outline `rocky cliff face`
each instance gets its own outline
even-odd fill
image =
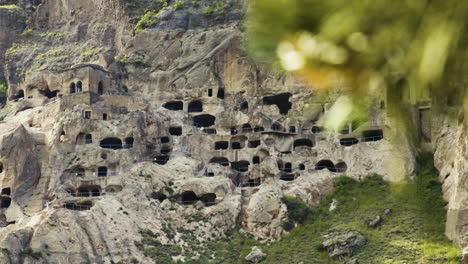
[[[435,158],[435,167],[439,170],[440,174],[439,178],[443,184],[444,197],[448,202],[447,207],[448,211],[446,229],[446,235],[457,244],[464,246],[468,246],[468,180],[466,165],[467,160],[466,151],[466,144],[467,122],[466,115],[466,108],[460,112],[460,118],[435,118],[433,124],[434,132],[434,136],[437,140],[435,143],[436,147]]]
[[[281,225],[287,210],[280,198],[284,195],[295,196],[313,207],[330,191],[335,177],[344,174],[360,179],[371,173],[378,173],[393,181],[414,174],[414,154],[393,126],[379,101],[374,108],[371,120],[363,124],[351,123],[336,133],[323,132],[320,121],[341,93],[325,98],[291,77],[272,73],[252,61],[243,49],[241,20],[244,6],[243,1],[195,2],[168,3],[144,28],[136,30],[133,23],[139,11],[134,8],[154,1],[95,0],[91,1],[46,0],[32,5],[28,27],[15,44],[10,45],[25,25],[6,15],[0,18],[0,54],[7,47],[4,72],[9,84],[9,105],[0,111],[0,143],[1,231],[2,261],[13,263],[130,263],[134,258],[144,263],[152,261],[141,251],[141,231],[150,230],[158,235],[161,244],[189,245],[183,232],[191,232],[202,244],[210,238],[222,238],[225,232],[237,226],[261,239],[277,239],[286,234]],[[460,211],[466,204],[459,204],[455,193],[463,193],[461,168],[459,174],[451,174],[451,185],[446,181],[450,212],[464,218]],[[178,258],[198,257],[187,245]],[[0,11],[17,16],[25,9],[4,10]],[[452,231],[454,238],[460,234],[457,229]]]

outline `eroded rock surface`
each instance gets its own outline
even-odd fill
[[[136,32],[133,23],[134,15],[125,1],[103,0],[45,0],[40,3],[29,2],[31,15],[28,27],[31,31],[7,52],[4,67],[9,86],[9,103],[0,113],[0,165],[1,213],[6,217],[0,233],[0,246],[7,249],[0,262],[95,263],[130,262],[134,257],[142,263],[154,261],[143,254],[140,243],[142,231],[149,230],[163,245],[188,245],[187,232],[201,243],[209,238],[222,238],[226,231],[238,226],[260,239],[278,239],[286,234],[280,224],[287,218],[287,210],[280,198],[284,195],[297,197],[313,208],[331,190],[335,177],[344,174],[359,179],[370,173],[378,173],[390,180],[399,180],[415,173],[415,156],[409,145],[387,115],[378,97],[369,122],[356,125],[351,121],[342,131],[324,132],[320,121],[341,94],[323,98],[290,76],[273,74],[251,60],[243,49],[241,20],[245,3],[241,1],[227,1],[225,9],[206,15],[203,10],[215,3],[207,1],[195,6],[186,1],[182,10],[171,6],[163,10],[158,23],[151,28]],[[8,30],[11,19],[0,16],[0,31],[12,36],[23,30]],[[449,198],[449,215],[467,206],[455,198]],[[453,176],[453,184],[460,190],[460,176]],[[176,258],[190,257],[187,248]],[[454,187],[447,187],[447,198],[453,194]]]

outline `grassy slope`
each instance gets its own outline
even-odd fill
[[[334,191],[316,208],[312,209],[303,225],[293,229],[291,233],[282,240],[268,245],[259,245],[268,255],[264,263],[296,264],[302,261],[306,264],[317,263],[343,263],[329,259],[325,252],[320,251],[321,236],[331,229],[352,229],[361,232],[368,240],[367,244],[357,251],[355,255],[361,264],[372,263],[458,263],[459,254],[460,250],[452,245],[444,235],[444,229],[446,213],[439,183],[429,155],[425,155],[421,163],[420,172],[414,181],[399,184],[385,182],[377,175],[368,177],[360,183],[346,177],[340,177],[336,182]],[[253,245],[258,245],[256,241],[234,230],[227,240],[214,242],[206,245],[207,252],[213,253],[217,256],[216,260],[209,263],[246,263],[243,259]],[[382,226],[378,229],[370,229],[362,222],[381,214],[385,208],[392,208],[391,216],[385,217]],[[332,212],[327,211],[333,197],[339,201],[338,208]],[[203,257],[196,261],[188,261],[188,263],[207,263],[208,259]]]

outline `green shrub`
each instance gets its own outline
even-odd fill
[[[7,93],[8,87],[6,81],[2,80],[0,80],[0,104],[5,104],[7,99]]]
[[[181,9],[184,7],[184,3],[183,2],[178,0],[174,5],[174,7],[176,10]]]
[[[214,8],[210,6],[206,6],[204,9],[203,14],[206,16],[210,16],[214,13],[215,9]]]
[[[287,221],[283,221],[281,224],[281,226],[282,226],[284,230],[289,232],[290,231],[295,227],[294,222],[293,222],[289,220],[285,220]]]
[[[191,3],[193,7],[198,7],[199,5],[200,4],[196,1],[192,1]]]
[[[134,29],[135,33],[137,33],[141,31],[142,30],[152,27],[156,25],[158,21],[157,18],[159,13],[157,13],[153,11],[149,11],[139,20]]]
[[[281,198],[282,202],[286,204],[288,211],[288,219],[291,221],[301,224],[304,222],[311,211],[310,209],[305,203],[298,199],[294,197],[289,196],[285,196]]]

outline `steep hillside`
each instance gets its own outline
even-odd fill
[[[270,71],[250,58],[244,47],[242,18],[246,7],[242,0],[208,1],[133,0],[84,0],[0,1],[0,87],[6,82],[8,103],[0,111],[0,263],[167,263],[184,261],[188,263],[242,263],[254,244],[267,253],[266,263],[288,263],[284,260],[308,263],[333,261],[315,249],[320,236],[336,225],[361,231],[370,243],[355,253],[361,263],[373,263],[394,255],[401,245],[389,245],[388,251],[371,258],[369,252],[386,247],[382,239],[391,233],[396,243],[403,243],[399,232],[408,232],[409,248],[415,255],[405,260],[421,263],[430,260],[446,262],[459,256],[440,235],[445,216],[437,182],[429,186],[437,196],[432,200],[406,202],[419,183],[399,184],[390,182],[413,179],[417,172],[415,143],[404,136],[385,107],[385,94],[372,98],[371,115],[367,120],[350,120],[337,131],[325,131],[321,120],[335,110],[335,101],[347,100],[346,92],[338,90],[323,95],[289,75]],[[449,215],[448,234],[458,245],[466,246],[464,211],[467,206],[452,196],[463,194],[462,175],[449,178],[458,188],[443,187],[449,202]],[[427,214],[423,209],[432,201],[436,201],[437,226],[428,231],[443,248],[434,256],[424,251],[429,244],[421,237]],[[378,230],[368,230],[360,223],[389,207],[393,211]],[[332,197],[340,195],[336,211],[326,213]],[[291,219],[296,207],[303,214],[316,207],[307,217]],[[444,159],[439,151],[451,141],[436,145],[436,161]],[[373,178],[364,180],[376,172],[388,182]],[[415,227],[400,226],[400,221],[411,223]],[[393,189],[403,189],[401,196],[395,195]],[[303,226],[292,230],[296,222],[303,222]],[[410,114],[419,120],[424,119],[415,112]],[[344,181],[348,186],[335,187]],[[456,157],[464,156],[461,148]]]

